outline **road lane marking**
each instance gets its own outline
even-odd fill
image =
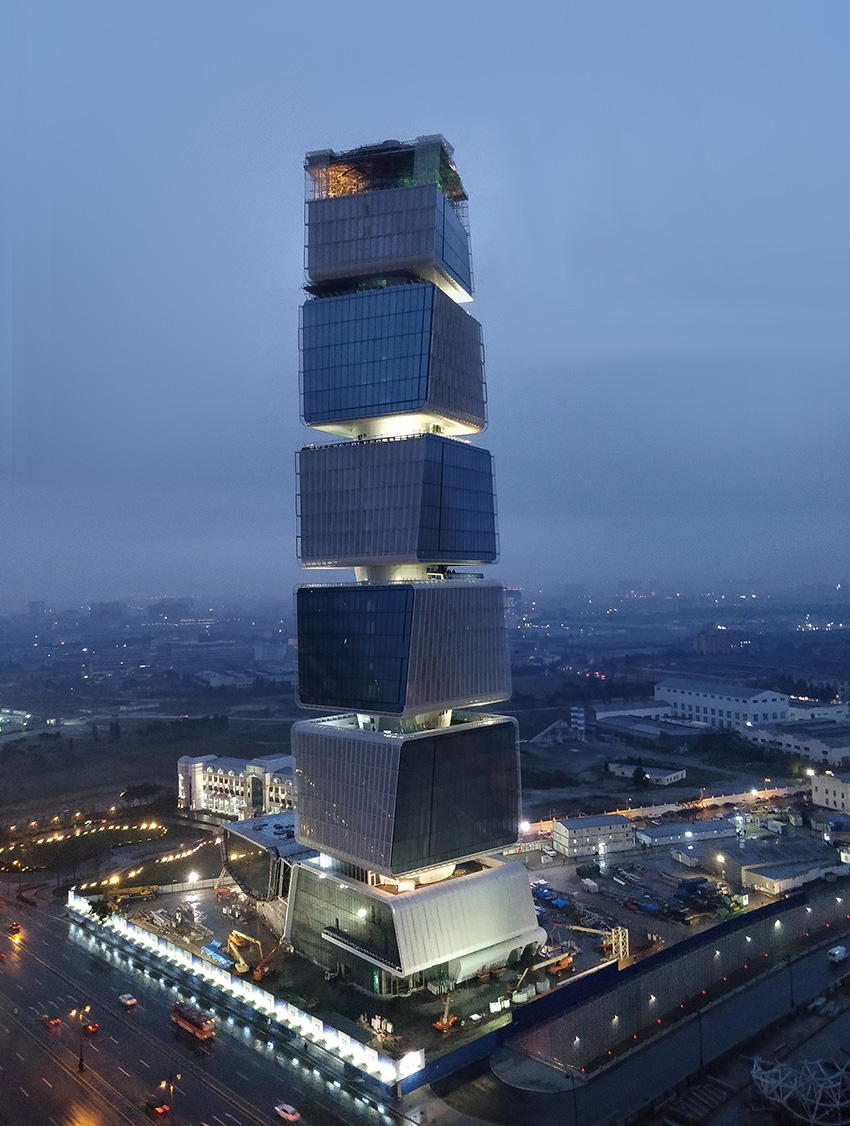
[[[23,1062],[25,1062],[25,1058],[19,1053],[16,1052],[16,1056]]]
[[[152,1067],[151,1066],[150,1064],[145,1061],[145,1060],[140,1058],[140,1063],[141,1063],[148,1068]]]
[[[29,1093],[22,1087],[19,1087],[19,1090],[28,1098],[30,1097]]]
[[[99,1048],[93,1044],[89,1043],[89,1049],[92,1051],[99,1052]]]
[[[110,1041],[111,1039],[116,1044],[120,1042],[115,1038],[110,1035]]]
[[[248,1077],[248,1076],[241,1072],[237,1071],[237,1076],[247,1081]]]
[[[226,1126],[226,1124],[222,1119],[217,1116],[213,1115],[213,1117],[217,1122],[221,1123],[221,1126]]]
[[[230,1119],[235,1122],[239,1122],[239,1120],[234,1116],[227,1112],[225,1112],[226,1117]]]
[[[123,1068],[119,1067],[118,1070],[122,1072],[125,1076],[130,1077],[129,1073],[124,1070]]]
[[[42,1077],[42,1081],[49,1087],[50,1087],[52,1090],[53,1086],[46,1078]]]

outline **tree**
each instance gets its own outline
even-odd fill
[[[649,786],[649,777],[641,765],[636,766],[632,776],[633,782],[636,788],[643,789]]]
[[[105,922],[111,915],[112,911],[111,907],[107,901],[103,899],[89,900],[89,905],[91,913],[97,917],[101,922]]]

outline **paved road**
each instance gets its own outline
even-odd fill
[[[174,988],[67,920],[58,917],[55,908],[30,909],[6,905],[0,911],[0,987],[0,1119],[3,1126],[43,1123],[47,1126],[107,1126],[148,1121],[141,1109],[146,1096],[157,1090],[159,1082],[179,1072],[174,1089],[175,1120],[179,1126],[245,1126],[270,1123],[274,1103],[286,1100],[301,1109],[305,1126],[339,1123],[361,1126],[385,1126],[389,1120],[288,1051],[286,1046],[256,1035],[235,1020],[220,1014],[214,1047],[208,1052],[193,1040],[176,1033],[169,1019],[170,1007],[177,994]],[[91,1018],[99,1022],[99,1032],[83,1042],[85,1073],[78,1073],[79,1034],[68,1013],[83,1003],[91,1005]],[[20,918],[23,933],[17,945],[6,934],[6,925],[13,916]],[[116,999],[121,992],[132,992],[138,999],[137,1009],[125,1013]],[[63,1023],[52,1031],[42,1023],[42,1014],[59,1016]]]

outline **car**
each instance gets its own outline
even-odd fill
[[[848,957],[848,951],[846,947],[842,946],[836,946],[828,950],[827,957],[830,962],[839,963],[846,961]]]
[[[19,934],[21,930],[21,926],[19,922],[15,921],[8,924],[7,929],[7,933],[11,935],[15,935]]]
[[[99,1024],[96,1022],[89,1022],[83,1026],[83,1030],[85,1034],[89,1035],[93,1035],[97,1033],[99,1029]]]
[[[45,1012],[41,1017],[42,1022],[51,1030],[60,1028],[62,1023],[61,1018],[57,1017],[51,1017]]]
[[[118,1000],[125,1009],[130,1009],[136,1006],[137,1000],[132,994],[126,993],[119,996]]]
[[[0,951],[0,961],[6,960],[6,955],[4,952]]]
[[[149,1117],[155,1118],[164,1116],[168,1114],[170,1109],[169,1104],[165,1102],[158,1096],[150,1096],[145,1101],[144,1108]]]
[[[300,1120],[300,1114],[295,1108],[286,1103],[282,1103],[275,1106],[275,1113],[278,1119],[283,1121],[296,1122]]]

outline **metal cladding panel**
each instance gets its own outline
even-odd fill
[[[296,759],[300,842],[355,865],[396,876],[501,848],[517,841],[519,816],[519,762],[516,721],[503,717],[470,722],[405,737],[389,736],[327,721],[296,723],[291,734]]]
[[[505,628],[504,589],[498,584],[454,584],[446,582],[428,584],[416,588],[416,609],[411,628],[411,660],[408,672],[405,714],[410,715],[451,708],[492,703],[508,699],[511,694],[510,669]]]
[[[510,696],[510,672],[504,623],[504,591],[496,584],[437,581],[417,583],[334,585],[301,587],[297,592],[298,642],[298,698],[301,706],[393,716],[410,716],[504,700]]]
[[[497,546],[492,461],[488,451],[433,435],[308,448],[299,455],[299,559],[304,566],[345,567],[384,563],[466,564],[492,562],[497,558]]]
[[[314,284],[408,272],[417,274],[428,280],[450,279],[462,299],[470,299],[472,292],[472,275],[468,233],[446,197],[437,185],[420,185],[307,201],[307,273]]]
[[[318,427],[409,414],[424,414],[477,432],[486,422],[481,325],[433,284],[412,282],[307,300],[301,311],[301,380],[302,412],[305,423]]]
[[[410,975],[481,950],[514,940],[518,951],[528,944],[544,937],[538,925],[526,869],[521,865],[512,862],[495,864],[483,870],[395,896],[391,901],[400,961],[404,975]]]

